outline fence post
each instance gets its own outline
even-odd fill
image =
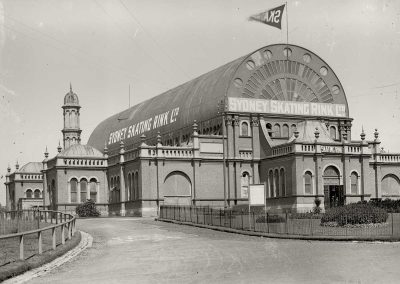
[[[65,244],[65,225],[61,225],[61,243],[64,244]]]
[[[220,225],[222,228],[222,211],[220,208]]]
[[[38,229],[40,229],[40,221],[41,217],[41,213],[38,209],[38,222],[37,220]]]
[[[310,218],[310,234],[312,237],[313,233],[312,220],[311,216]]]
[[[205,210],[205,207],[203,207],[203,214],[204,224],[206,224]]]
[[[241,228],[243,231],[243,208],[241,211],[241,224],[242,224]]]
[[[20,235],[19,240],[19,244],[20,254],[19,258],[22,260],[24,260],[24,235]]]
[[[42,231],[39,231],[38,234],[38,250],[39,254],[42,254]]]
[[[392,238],[394,234],[394,229],[393,218],[393,214],[394,214],[392,211],[391,216],[392,230]]]
[[[55,250],[56,248],[56,229],[54,228],[52,228],[52,249]]]
[[[252,215],[253,222],[254,228],[253,226],[254,230],[253,230],[255,233],[256,229],[256,222],[255,217],[255,213],[253,210]]]
[[[56,224],[58,224],[58,213],[55,214],[55,220],[56,218],[55,222],[56,220]]]
[[[230,217],[229,218],[230,228],[232,228],[232,212],[230,209],[229,213]]]
[[[286,218],[285,223],[285,231],[287,235],[288,233],[288,214],[286,211],[285,218]]]

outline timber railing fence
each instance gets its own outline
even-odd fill
[[[231,209],[222,209],[209,207],[189,206],[182,206],[162,205],[160,208],[159,220],[172,220],[196,224],[227,228],[246,231],[251,231],[269,234],[309,236],[336,237],[349,237],[374,239],[374,237],[378,238],[400,238],[400,213],[389,213],[386,222],[371,224],[351,224],[352,216],[345,216],[340,220],[341,226],[336,225],[331,222],[322,224],[321,219],[324,214],[300,213],[282,213],[235,211]],[[365,218],[370,217],[366,215]]]
[[[0,266],[17,259],[23,260],[35,254],[42,254],[44,250],[44,244],[50,249],[55,250],[58,243],[64,244],[66,240],[70,240],[75,233],[75,224],[76,218],[72,215],[61,212],[48,210],[24,210],[20,211],[16,211],[0,212],[0,251],[2,256],[0,258]]]

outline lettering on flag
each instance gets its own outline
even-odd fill
[[[261,22],[268,25],[281,29],[281,26],[283,11],[285,7],[285,4],[280,6],[266,11],[255,15],[250,16],[248,20],[253,21]]]

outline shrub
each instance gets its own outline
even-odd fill
[[[267,214],[269,215],[263,215],[258,217],[257,216],[256,223],[285,223],[286,221],[286,217],[281,215],[275,215]]]
[[[323,214],[317,213],[315,213],[313,209],[313,212],[297,213],[291,213],[289,216],[290,219],[321,219],[322,215]]]
[[[82,204],[78,205],[76,208],[76,213],[77,213],[79,217],[96,217],[100,216],[100,213],[95,206],[95,202],[92,200],[88,199],[87,201]]]
[[[362,203],[355,203],[353,204],[349,204],[344,206],[327,209],[321,220],[321,224],[335,222],[339,226],[343,226],[347,224],[353,224],[351,225],[360,224],[371,224],[387,222],[388,214],[384,209],[374,206],[370,204]]]
[[[362,204],[370,204],[370,205],[384,209],[388,212],[391,213],[400,213],[400,200],[395,200],[387,199],[381,200],[383,199],[371,199],[371,200],[367,202],[365,201],[361,201],[357,203]]]
[[[315,205],[313,209],[313,213],[315,214],[319,214],[321,213],[321,209],[320,207],[321,201],[320,199],[316,197],[314,200],[314,203]]]

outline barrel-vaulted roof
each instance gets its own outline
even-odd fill
[[[299,46],[282,44],[277,44],[264,47],[224,65],[197,78],[112,116],[100,123],[94,130],[89,139],[88,144],[100,150],[104,148],[105,142],[110,150],[117,149],[121,140],[127,145],[138,142],[142,133],[149,137],[155,137],[158,131],[165,134],[192,125],[194,121],[202,122],[218,116],[220,110],[218,105],[228,97],[250,98],[272,100],[312,102],[341,104],[346,106],[346,117],[348,117],[347,100],[342,85],[329,65],[313,52]]]

